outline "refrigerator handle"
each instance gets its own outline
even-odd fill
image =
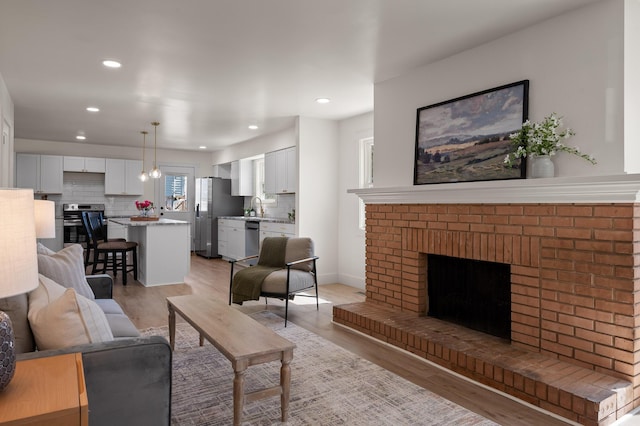
[[[195,213],[195,217],[200,217],[200,206],[199,204],[200,203],[196,204]]]

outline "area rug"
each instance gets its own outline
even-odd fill
[[[267,311],[251,315],[259,322],[273,329],[279,334],[297,345],[291,365],[291,392],[288,425],[484,425],[496,425],[487,419],[416,385],[374,364],[291,322],[284,328],[283,319]],[[202,347],[198,347],[198,333],[188,324],[181,322],[176,325],[176,348],[173,359],[172,425],[229,425],[233,423],[233,404],[232,400],[233,374],[231,363],[208,342]],[[243,425],[280,425],[280,403],[279,396],[245,404],[243,416]],[[279,362],[249,367],[246,376],[246,391],[272,386],[279,382]],[[143,334],[168,336],[168,327],[146,329]]]

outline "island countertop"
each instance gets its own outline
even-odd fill
[[[109,218],[108,221],[115,223],[125,226],[137,227],[142,226],[148,226],[171,225],[179,225],[190,224],[190,222],[186,221],[170,219],[161,218],[156,221],[133,221],[129,218]]]

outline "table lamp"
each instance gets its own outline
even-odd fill
[[[39,284],[36,245],[36,235],[33,190],[27,189],[8,189],[2,188],[0,192],[0,298],[5,298],[28,292],[36,288]],[[4,390],[14,376],[15,370],[15,344],[12,326],[8,315],[0,310],[0,391]]]
[[[41,239],[48,239],[55,238],[55,204],[53,201],[43,200],[34,200],[36,238]]]

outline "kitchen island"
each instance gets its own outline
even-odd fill
[[[184,283],[184,277],[190,272],[190,253],[191,247],[190,222],[168,219],[160,219],[156,221],[133,221],[128,218],[110,218],[109,221],[127,227],[127,241],[138,242],[138,281],[145,286],[153,286],[171,284]]]

